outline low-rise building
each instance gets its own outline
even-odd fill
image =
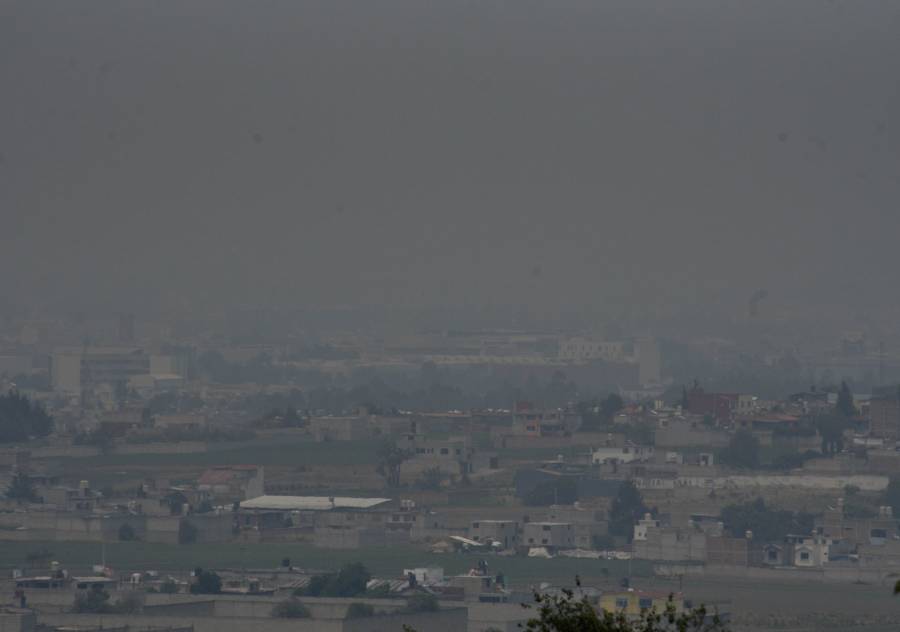
[[[530,547],[544,547],[555,549],[575,547],[575,531],[572,523],[552,522],[530,522],[523,525],[522,534],[522,545]]]
[[[515,548],[519,542],[519,524],[517,521],[505,520],[480,520],[472,522],[469,531],[470,538],[478,542],[487,543],[499,543],[504,549]]]

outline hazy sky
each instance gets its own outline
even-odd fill
[[[160,305],[399,303],[594,304],[623,299],[678,304],[731,300],[766,287],[775,298],[824,303],[832,289],[865,305],[898,302],[900,215],[900,2],[890,0],[757,2],[753,0],[488,2],[450,1],[79,1],[0,0],[0,292],[9,299],[113,309]]]

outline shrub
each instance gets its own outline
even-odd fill
[[[109,603],[110,595],[106,591],[98,587],[84,591],[78,592],[75,596],[72,609],[76,613],[108,613],[112,611],[112,607]]]
[[[179,588],[177,582],[170,578],[160,584],[159,588],[159,592],[165,594],[175,594],[179,592]]]
[[[119,527],[118,532],[118,539],[121,541],[133,541],[137,538],[134,530],[128,523],[124,523]]]
[[[310,618],[311,614],[308,608],[295,598],[292,598],[285,601],[280,602],[273,607],[272,613],[272,617],[293,619],[306,618]]]
[[[406,611],[411,613],[424,612],[433,612],[439,610],[439,603],[436,597],[432,595],[424,593],[419,593],[410,597],[407,601]]]
[[[190,587],[191,594],[219,594],[221,591],[221,579],[215,572],[198,569],[200,571],[195,573],[196,581]]]

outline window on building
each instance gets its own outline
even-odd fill
[[[449,449],[447,448],[441,448],[440,450],[440,454],[443,455],[448,455],[449,453]]]
[[[800,559],[803,561],[809,561],[810,557],[810,553],[804,551],[800,553]]]
[[[642,609],[648,609],[652,607],[652,598],[643,597],[639,599],[639,607]]]
[[[628,598],[620,597],[615,599],[615,605],[616,609],[626,609],[628,606]]]

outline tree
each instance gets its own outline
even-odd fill
[[[32,437],[40,437],[47,436],[53,430],[53,419],[40,404],[33,403],[26,397],[16,391],[12,391],[0,397],[0,443],[4,443],[25,441]]]
[[[128,523],[124,523],[119,527],[118,532],[118,539],[121,541],[132,541],[136,539],[136,535],[134,530]]]
[[[428,612],[434,612],[439,610],[440,606],[437,598],[433,595],[425,593],[416,593],[407,599],[406,611],[411,613]]]
[[[40,499],[36,492],[34,487],[29,477],[25,474],[21,472],[17,472],[13,477],[6,492],[7,499],[15,500],[20,503],[33,502],[39,502]]]
[[[195,594],[220,594],[222,582],[218,574],[212,571],[205,571],[201,569],[195,569],[195,582],[190,587],[190,593]]]
[[[884,505],[893,507],[896,511],[900,511],[900,477],[892,476],[882,495],[882,501]]]
[[[424,490],[439,491],[443,480],[444,480],[444,475],[439,467],[435,466],[435,467],[427,469],[423,472],[418,481],[418,486]]]
[[[306,618],[310,618],[311,615],[309,609],[296,598],[292,598],[278,603],[272,608],[272,617],[293,619]]]
[[[317,575],[312,577],[306,587],[295,591],[295,596],[303,595],[308,596],[337,597],[354,597],[365,593],[367,584],[371,578],[369,571],[360,563],[352,563],[344,566],[337,574],[329,575]]]
[[[759,467],[759,442],[748,430],[739,430],[732,437],[727,447],[721,452],[720,457],[722,463],[736,468],[747,469],[755,469]]]
[[[538,484],[524,495],[523,500],[524,504],[531,506],[548,506],[556,504],[572,504],[578,500],[577,487],[576,483],[571,477],[561,476],[548,480],[544,481]]]
[[[159,592],[165,594],[177,594],[179,591],[178,583],[172,578],[168,578],[160,584]]]
[[[836,405],[836,410],[847,419],[855,416],[856,412],[853,395],[846,381],[842,381],[838,394],[838,397]]]
[[[385,478],[386,485],[389,487],[400,487],[400,481],[401,465],[408,459],[410,455],[409,451],[402,449],[398,447],[390,441],[385,441],[379,447],[377,453],[378,457],[377,472]]]
[[[76,613],[108,613],[112,611],[112,607],[109,603],[110,595],[102,587],[96,586],[85,591],[78,592],[75,596],[72,609]]]
[[[335,579],[331,591],[335,597],[352,597],[358,595],[363,594],[370,579],[371,575],[364,565],[358,562],[345,565],[339,572]]]
[[[196,542],[198,534],[198,530],[193,524],[186,520],[182,520],[179,525],[178,540],[179,544],[192,544]]]
[[[641,518],[648,510],[644,504],[640,492],[631,481],[626,481],[620,487],[611,507],[609,518],[609,531],[612,535],[623,536],[630,542],[633,536],[633,528],[637,520]]]
[[[729,505],[723,508],[721,514],[725,528],[734,538],[744,538],[749,531],[754,540],[765,542],[779,542],[787,535],[794,533],[809,533],[813,527],[813,519],[811,515],[806,513],[772,509],[767,506],[762,498],[758,498],[754,501],[739,504]]]
[[[824,455],[828,456],[832,456],[842,451],[844,447],[844,440],[843,433],[847,426],[847,418],[841,414],[826,414],[817,415],[815,422],[816,428],[821,438],[821,450]]]
[[[630,618],[623,612],[598,611],[585,597],[577,599],[573,590],[565,589],[558,595],[549,595],[535,594],[537,616],[531,619],[525,624],[524,629],[530,632],[659,632],[670,631],[687,632],[725,632],[727,629],[717,615],[710,617],[703,606],[678,613],[671,594],[664,612],[657,612],[653,609],[643,611],[637,619]],[[580,581],[575,583],[580,587]]]

